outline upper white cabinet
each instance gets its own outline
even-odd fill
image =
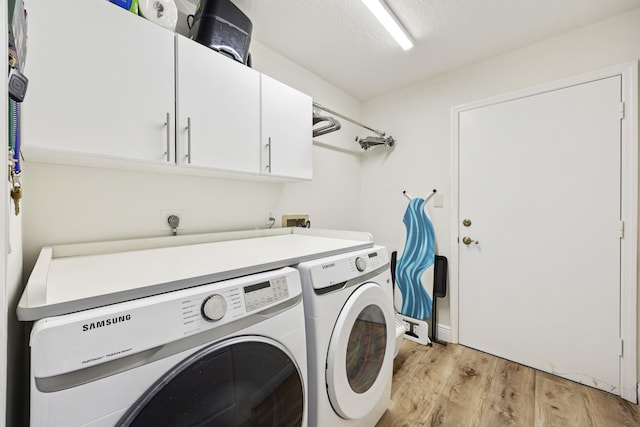
[[[104,0],[30,0],[26,6],[29,18],[27,59],[25,72],[29,79],[29,89],[24,104],[24,147],[27,160],[146,169],[198,174],[236,173],[283,178],[312,179],[312,101],[310,97],[196,42],[167,30]]]
[[[178,164],[252,173],[259,173],[260,165],[260,73],[187,38],[176,35],[177,113],[177,130]]]
[[[146,161],[160,164],[174,161],[174,52],[173,33],[103,0],[30,0],[26,6],[28,14],[28,52],[25,72],[29,79],[29,88],[24,104],[24,143],[26,148],[41,149]]]
[[[261,104],[262,118],[262,171],[267,174],[305,179],[311,179],[313,166],[312,161],[312,99],[307,95],[263,74],[261,78],[262,92]]]

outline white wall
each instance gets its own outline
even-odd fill
[[[440,209],[429,207],[439,244],[438,253],[448,256],[450,252],[450,191],[451,109],[456,106],[616,64],[640,59],[640,8],[628,13],[532,45],[437,77],[366,103],[363,107],[366,120],[378,122],[399,140],[395,150],[389,153],[381,151],[363,161],[363,220],[362,227],[375,235],[379,243],[395,248],[403,241],[404,229],[402,218],[407,202],[402,195],[402,190],[406,190],[414,197],[423,197],[434,188],[445,194],[445,207]],[[439,322],[450,324],[448,297],[439,306]]]

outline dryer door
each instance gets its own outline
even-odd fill
[[[380,400],[391,379],[393,364],[395,323],[391,298],[380,286],[374,283],[367,283],[360,286],[349,298],[343,307],[336,322],[329,346],[326,373],[327,388],[331,405],[340,416],[346,419],[359,419],[370,413]]]
[[[130,408],[117,425],[142,427],[167,425],[176,427],[199,426],[273,426],[277,425],[298,426],[302,424],[305,396],[302,376],[292,357],[284,347],[275,341],[261,337],[249,336],[230,339],[204,348],[179,363],[161,378]]]

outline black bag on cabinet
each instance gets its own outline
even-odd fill
[[[247,16],[229,0],[200,0],[194,15],[188,15],[188,21],[191,38],[199,43],[222,53],[246,65],[250,65],[249,45],[251,40],[252,24]]]

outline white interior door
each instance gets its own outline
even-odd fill
[[[614,76],[463,111],[459,115],[459,216],[458,277],[459,343],[620,395],[621,201],[621,76]],[[463,237],[470,237],[471,244],[463,244]]]

